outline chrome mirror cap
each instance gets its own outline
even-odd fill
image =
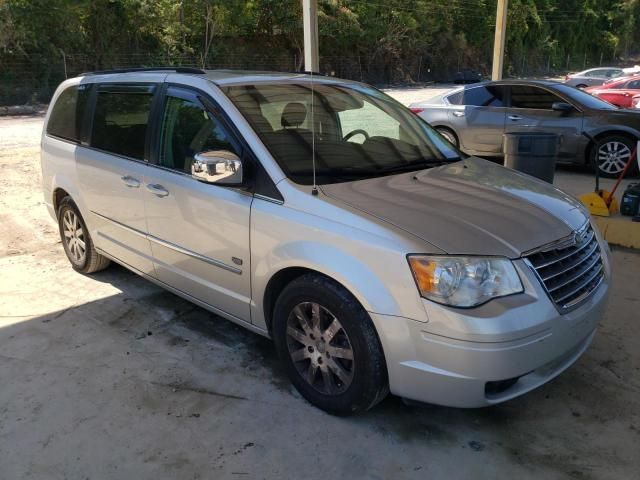
[[[194,156],[194,160],[191,167],[191,173],[193,178],[199,181],[213,184],[236,185],[241,185],[243,181],[242,160],[235,154],[227,150],[213,150],[198,153]]]

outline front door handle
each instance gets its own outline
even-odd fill
[[[133,188],[137,188],[140,186],[141,182],[137,179],[128,175],[126,175],[121,177],[122,182],[128,187]]]
[[[461,111],[454,111],[452,112],[454,116],[459,117],[464,117],[465,115],[465,113]]]
[[[156,184],[146,184],[146,189],[150,192],[159,197],[164,197],[169,195],[169,191],[165,189],[162,185]]]
[[[518,121],[523,119],[523,117],[518,115],[509,115],[508,118],[513,121]]]

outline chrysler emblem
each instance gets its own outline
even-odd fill
[[[575,245],[581,245],[584,241],[587,236],[588,230],[586,229],[581,230],[583,231],[575,231],[573,237],[573,238]]]

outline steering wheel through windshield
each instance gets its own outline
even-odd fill
[[[354,136],[360,134],[364,136],[365,137],[365,141],[369,139],[370,137],[368,133],[365,130],[361,129],[357,129],[350,132],[343,137],[343,141],[347,141],[350,139]]]

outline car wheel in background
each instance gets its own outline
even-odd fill
[[[306,400],[329,413],[345,415],[366,411],[384,398],[388,392],[386,364],[380,343],[373,325],[367,313],[353,296],[341,286],[329,278],[316,274],[306,274],[290,283],[279,296],[274,309],[272,334],[279,355],[293,384]]]
[[[95,249],[86,225],[75,204],[69,196],[62,199],[58,208],[58,216],[59,228],[62,244],[66,254],[74,269],[82,273],[93,273],[104,269],[108,267],[110,263],[109,259],[99,254]]]
[[[458,139],[456,135],[453,131],[448,128],[444,127],[436,127],[435,130],[454,146],[458,148],[459,146]]]
[[[622,171],[629,160],[635,147],[634,143],[630,138],[619,135],[608,135],[598,140],[591,150],[591,157],[592,165],[597,165],[600,175],[607,178],[617,178]],[[634,163],[627,172],[627,176],[633,176],[637,171],[637,164],[634,158]]]

